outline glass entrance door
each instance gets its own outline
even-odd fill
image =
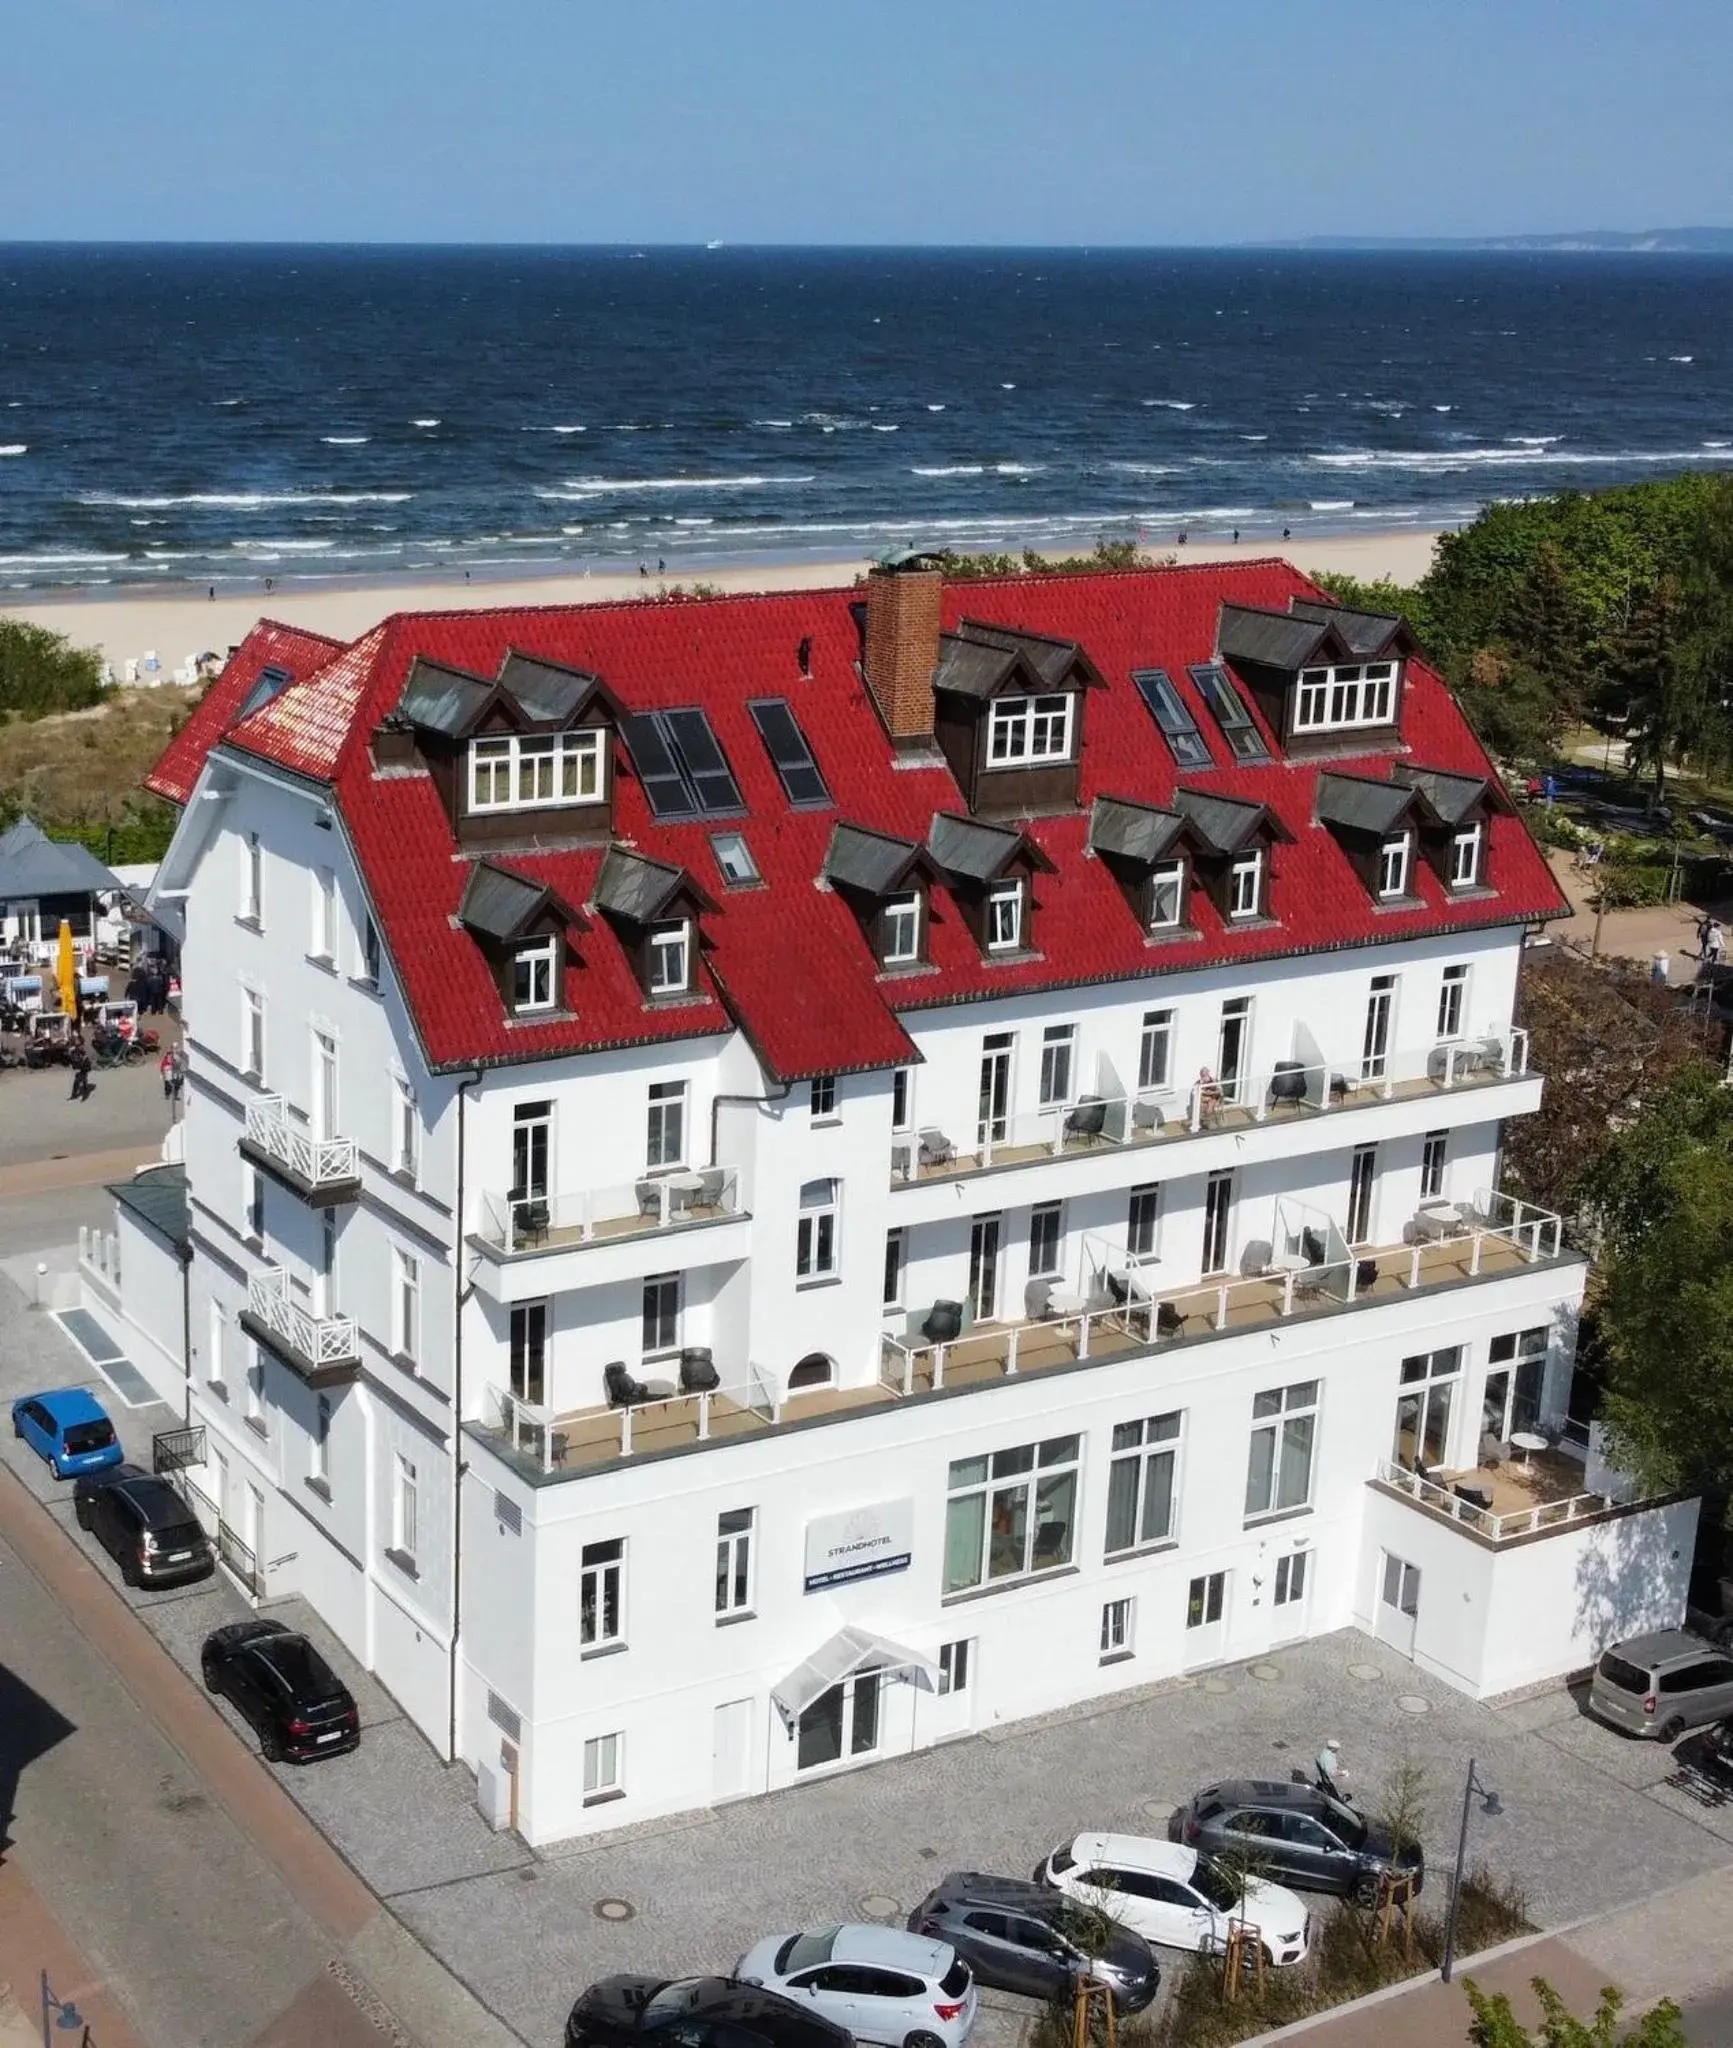
[[[551,1127],[551,1105],[543,1101],[519,1106],[514,1113],[512,1199],[518,1201],[536,1199],[545,1200],[548,1194]]]
[[[1225,1002],[1222,1009],[1218,1039],[1217,1078],[1223,1104],[1231,1107],[1239,1102],[1246,1071],[1250,1023],[1250,999],[1242,997]]]
[[[1008,1129],[1011,1083],[1012,1033],[991,1034],[984,1039],[980,1075],[978,1143],[983,1146],[1004,1142]]]
[[[1229,1171],[1212,1174],[1207,1181],[1201,1271],[1206,1277],[1226,1272],[1229,1256],[1233,1174]]]
[[[970,1259],[970,1296],[973,1319],[977,1324],[997,1319],[1001,1218],[995,1215],[975,1219],[971,1232]]]
[[[1365,1020],[1361,1069],[1362,1079],[1367,1081],[1384,1079],[1387,1070],[1395,981],[1395,975],[1384,974],[1372,977]]]

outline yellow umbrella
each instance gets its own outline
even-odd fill
[[[78,1013],[78,995],[72,930],[69,921],[62,919],[59,931],[56,973],[63,1011],[70,1016]]]

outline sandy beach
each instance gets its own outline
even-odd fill
[[[348,641],[394,612],[497,606],[526,606],[597,602],[641,597],[675,580],[600,570],[523,577],[425,578],[384,583],[283,579],[220,589],[213,600],[202,586],[150,591],[68,590],[0,600],[0,614],[32,621],[101,651],[119,676],[126,661],[156,652],[165,682],[181,664],[206,651],[225,652],[263,615]],[[1263,538],[1193,544],[1167,551],[1185,564],[1282,555],[1310,574],[1334,569],[1368,580],[1388,577],[1406,585],[1425,575],[1437,534],[1407,531],[1298,538],[1285,544]],[[864,560],[800,560],[743,566],[683,568],[684,581],[730,591],[824,588],[850,583],[867,565]]]

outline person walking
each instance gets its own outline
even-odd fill
[[[164,1100],[171,1099],[174,1093],[174,1080],[177,1061],[176,1049],[171,1046],[164,1051],[159,1061],[159,1073],[162,1081]]]
[[[74,1036],[70,1053],[70,1062],[73,1072],[73,1078],[69,1101],[86,1101],[94,1092],[90,1078],[91,1060],[82,1032]]]
[[[1725,934],[1719,920],[1710,918],[1705,940],[1703,957],[1712,970],[1718,968],[1721,963],[1725,946]]]
[[[1346,1772],[1341,1762],[1339,1739],[1329,1738],[1322,1747],[1316,1760],[1317,1781],[1321,1789],[1334,1798],[1345,1801],[1347,1797]]]
[[[1714,919],[1705,911],[1698,920],[1695,929],[1699,958],[1705,961],[1708,957],[1710,932]]]

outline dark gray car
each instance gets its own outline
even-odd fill
[[[1154,1955],[1143,1938],[1048,1888],[1025,1881],[970,1872],[948,1874],[908,1918],[909,1930],[948,1943],[969,1965],[981,1984],[1047,2001],[1071,1998],[1080,1979],[1092,1976],[1107,1984],[1119,2011],[1138,2012],[1154,1999],[1161,1978]]]
[[[1636,1637],[1610,1647],[1596,1663],[1587,1703],[1597,1717],[1628,1734],[1672,1742],[1688,1729],[1703,1726],[1733,1712],[1733,1654],[1681,1629]]]
[[[1200,1791],[1170,1822],[1169,1838],[1233,1862],[1248,1862],[1258,1874],[1306,1889],[1370,1898],[1384,1872],[1394,1869],[1412,1877],[1417,1892],[1425,1879],[1423,1853],[1417,1843],[1405,1843],[1397,1854],[1389,1829],[1314,1786],[1293,1781],[1227,1781]]]
[[[128,1586],[164,1586],[207,1576],[214,1571],[215,1559],[208,1539],[190,1507],[168,1481],[129,1463],[79,1477],[74,1488],[74,1513],[79,1526],[93,1534],[115,1560]]]

